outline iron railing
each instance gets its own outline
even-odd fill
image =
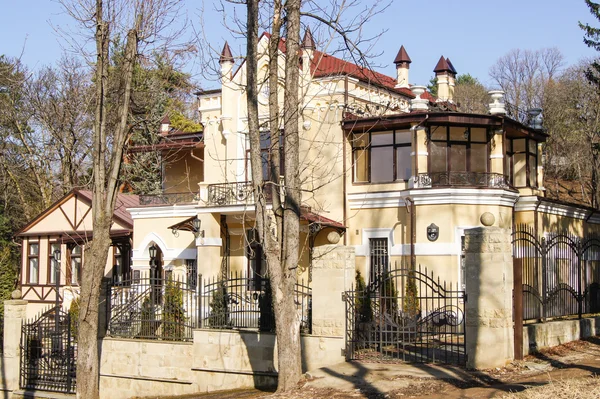
[[[107,297],[108,335],[116,337],[184,341],[192,340],[192,331],[197,325],[197,316],[198,291],[193,283],[177,277],[160,278],[124,276],[125,278],[109,283]]]
[[[76,326],[77,320],[72,320],[70,315],[57,308],[53,307],[22,326],[21,345],[21,361],[20,388],[28,390],[39,390],[69,393],[75,393],[76,385],[76,365],[77,353]]]
[[[199,198],[199,194],[192,192],[184,192],[180,193],[166,193],[150,195],[139,195],[140,205],[166,205],[185,204],[189,204],[193,203],[198,202]]]
[[[420,173],[417,177],[416,187],[454,187],[458,186],[469,187],[500,188],[510,188],[508,177],[502,174],[496,173],[468,172],[433,172],[431,173]]]
[[[346,360],[372,360],[376,361],[396,359],[415,362],[438,362],[464,365],[466,361],[465,338],[465,314],[464,310],[465,292],[459,289],[457,284],[446,284],[419,266],[417,269],[404,268],[392,270],[381,275],[370,286],[360,282],[357,276],[357,289],[345,292],[344,297],[346,305]]]
[[[218,278],[209,279],[202,282],[200,306],[200,327],[206,328],[231,329],[241,328],[256,329],[262,331],[275,332],[275,321],[272,302],[272,297],[269,280],[259,276],[250,277],[239,273],[231,273],[226,279]],[[302,279],[296,286],[294,295],[297,310],[301,316],[301,333],[311,333],[312,297],[311,289]]]
[[[522,270],[523,320],[538,320],[575,315],[581,318],[583,314],[600,313],[600,236],[594,235],[579,237],[565,233],[552,233],[540,237],[532,226],[519,225],[513,234],[513,256]]]
[[[192,340],[192,329],[199,328],[256,329],[262,331],[272,332],[276,329],[269,280],[259,276],[247,277],[239,273],[204,280],[200,275],[196,284],[183,278],[173,278],[126,277],[108,284],[107,301],[108,335],[113,337],[188,341]],[[311,288],[302,281],[296,285],[294,296],[297,309],[301,316],[301,333],[311,333],[311,321],[312,301]]]
[[[251,181],[246,181],[244,182],[222,183],[208,185],[208,204],[221,206],[224,205],[237,205],[252,204],[256,203],[253,185]],[[272,187],[270,182],[266,182],[264,186],[263,194],[267,203],[272,202]],[[283,179],[281,183],[283,186]]]

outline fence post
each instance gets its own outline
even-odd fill
[[[577,270],[578,276],[578,294],[577,298],[578,304],[578,318],[581,319],[583,311],[583,303],[584,299],[582,289],[582,267],[583,263],[582,258],[583,258],[582,247],[582,240],[578,238],[577,245],[577,251],[576,255],[577,255],[578,266]]]
[[[512,319],[513,305],[512,301],[513,275],[513,262],[512,249],[509,231],[495,227],[482,227],[465,230],[465,267],[467,300],[465,304],[466,318],[465,326],[466,330],[467,367],[477,369],[497,367],[501,367],[514,358],[514,335]]]
[[[197,288],[198,286],[198,317],[197,324],[198,328],[202,328],[202,320],[203,312],[202,314],[203,299],[203,295],[204,291],[203,286],[203,281],[202,274],[199,274]]]
[[[547,259],[547,244],[545,238],[546,237],[542,237],[540,241],[541,241],[541,253],[540,253],[542,260],[541,266],[542,276],[542,290],[541,294],[542,302],[542,322],[545,322],[547,317],[547,298],[548,300],[547,292],[547,274],[548,272],[547,268],[548,264]]]
[[[4,349],[2,357],[4,373],[4,385],[1,387],[8,391],[13,391],[19,388],[19,383],[20,371],[22,326],[25,320],[28,301],[18,299],[4,301]],[[14,296],[20,297],[20,293]]]
[[[514,308],[513,312],[514,318],[514,358],[517,360],[523,360],[523,282],[522,284],[523,276],[523,272],[522,259],[518,258],[513,258],[513,276],[514,280],[513,287],[513,304]]]

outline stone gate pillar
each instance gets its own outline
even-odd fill
[[[478,369],[497,367],[503,366],[513,358],[513,346],[514,334],[512,326],[512,295],[513,281],[511,235],[509,230],[492,227],[482,227],[465,230],[465,267],[467,300],[465,304],[466,316],[466,337],[467,367]]]
[[[4,351],[2,356],[4,376],[4,382],[2,388],[9,391],[13,391],[19,388],[19,379],[21,350],[20,345],[22,324],[26,318],[26,310],[28,301],[19,299],[10,300],[4,301]]]
[[[312,263],[312,335],[343,337],[345,333],[345,304],[342,299],[342,294],[351,288],[354,281],[355,265],[355,251],[353,247],[333,245],[325,245],[313,248]]]

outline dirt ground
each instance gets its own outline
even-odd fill
[[[581,341],[577,341],[549,349],[527,357],[522,361],[510,363],[507,367],[474,372],[454,369],[448,371],[448,378],[440,378],[439,369],[435,376],[391,375],[387,374],[376,381],[372,378],[366,378],[368,373],[342,376],[344,384],[333,384],[329,388],[326,380],[319,381],[319,377],[307,378],[302,381],[295,392],[279,395],[269,392],[254,390],[244,390],[210,393],[212,394],[185,396],[189,399],[254,399],[258,398],[315,399],[340,399],[383,398],[387,399],[412,398],[445,399],[472,398],[498,398],[515,399],[528,398],[553,399],[570,398],[577,399],[600,398],[600,337],[594,337]],[[356,369],[365,369],[359,364]]]

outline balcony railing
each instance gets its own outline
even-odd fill
[[[251,181],[246,181],[244,182],[222,183],[208,185],[208,204],[221,206],[226,205],[231,205],[254,204],[255,202],[253,186]],[[270,189],[264,191],[267,203],[272,201],[272,193]]]
[[[508,177],[504,175],[496,173],[468,172],[435,172],[433,173],[423,173],[418,175],[415,187],[425,188],[428,187],[474,187],[497,188],[510,188]]]
[[[199,201],[199,194],[192,192],[184,192],[182,193],[167,193],[152,195],[140,195],[140,205],[164,205],[187,204],[191,204]]]

